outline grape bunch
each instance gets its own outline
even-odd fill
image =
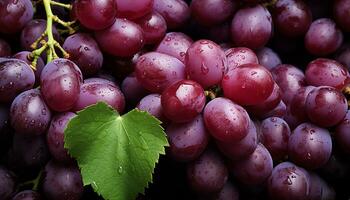
[[[139,195],[138,200],[159,199],[238,200],[344,200],[350,199],[350,192],[346,183],[350,176],[350,36],[350,0],[92,0],[0,0],[0,200],[90,200],[103,199],[89,186],[83,186],[83,179],[77,163],[64,147],[64,132],[71,119],[77,116],[78,112],[102,100],[122,115],[135,108],[149,113],[161,121],[170,145],[156,167],[153,182],[144,194]]]

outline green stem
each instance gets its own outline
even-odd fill
[[[51,5],[54,5],[69,9],[70,11],[72,8],[73,7],[69,4],[66,4],[54,1],[51,0],[50,4],[51,2]]]
[[[38,175],[35,179],[24,182],[20,184],[19,183],[19,187],[27,186],[28,185],[33,185],[32,188],[32,190],[37,191],[39,189],[39,185],[43,174],[43,170],[41,170]]]
[[[206,90],[205,92],[205,96],[209,97],[211,99],[215,99],[216,97],[216,96],[215,92],[214,92],[210,90]]]

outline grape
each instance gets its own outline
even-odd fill
[[[28,64],[20,60],[16,59],[3,59],[5,60],[0,59],[0,78],[1,76],[0,83],[0,102],[6,103],[10,103],[18,94],[33,87],[35,82],[35,76],[33,71]]]
[[[185,67],[183,63],[174,57],[164,54],[156,52],[149,52],[139,57],[139,58],[136,64],[135,73],[136,78],[140,82],[143,87],[152,92],[160,93],[165,90],[165,88],[178,81],[185,79]]]
[[[132,3],[130,1],[126,0],[115,0],[115,4],[117,9],[117,16],[121,18],[134,19],[142,17],[151,12],[153,8],[154,0],[133,0]]]
[[[123,113],[125,106],[125,100],[124,96],[117,85],[107,80],[98,78],[91,82],[87,79],[83,85],[82,83],[80,90],[80,94],[78,95],[78,99],[75,104],[73,108],[74,111],[79,111],[84,109],[88,106],[95,104],[101,101],[105,102],[120,113]]]
[[[187,51],[185,59],[186,71],[188,78],[197,82],[205,88],[207,88],[220,83],[227,66],[225,53],[217,44],[209,40],[198,40],[190,46],[190,47]]]
[[[256,54],[258,58],[258,63],[263,66],[270,70],[271,70],[278,65],[282,63],[282,62],[279,56],[276,52],[271,49],[267,47],[264,47],[260,49],[256,52]]]
[[[224,96],[241,105],[255,105],[263,103],[272,93],[274,86],[274,82],[271,74],[267,69],[262,66],[258,64],[251,63],[249,64],[245,64],[238,67],[229,71],[224,77],[222,81],[222,88],[224,92]]]
[[[282,34],[288,37],[296,37],[305,35],[312,21],[312,15],[311,11],[307,5],[301,0],[279,0],[275,5],[273,12],[273,20],[277,30]]]
[[[332,149],[332,143],[329,131],[325,129],[316,126],[310,123],[304,123],[295,128],[289,139],[288,146],[288,154],[291,160],[298,165],[303,166],[309,169],[315,169],[320,167],[325,164],[329,159],[331,155]]]
[[[64,42],[63,47],[69,54],[69,59],[75,63],[79,67],[82,72],[84,76],[91,76],[95,74],[99,71],[102,66],[103,60],[103,56],[96,42],[90,35],[83,33],[78,33],[68,37]]]
[[[67,162],[72,160],[72,158],[68,155],[68,151],[64,148],[64,131],[69,121],[77,115],[71,112],[67,112],[65,113],[58,114],[53,117],[49,128],[47,134],[46,139],[47,145],[49,149],[51,154],[55,160],[62,162]]]
[[[0,3],[0,32],[9,34],[16,33],[22,30],[22,29],[33,17],[34,13],[33,6],[30,0],[2,0]]]
[[[261,48],[267,43],[270,38],[272,34],[272,21],[270,13],[267,9],[260,5],[255,5],[257,6],[245,7],[240,9],[234,16],[231,26],[231,37],[234,43],[238,46],[242,46],[247,47],[253,49]]]
[[[167,27],[165,19],[158,13],[157,12],[153,12],[137,20],[136,23],[140,26],[143,31],[144,38],[145,40],[145,44],[156,44],[160,42],[164,37],[166,33]]]
[[[206,98],[204,92],[203,88],[197,83],[193,81],[189,80],[181,80],[181,81],[174,83],[164,90],[161,96],[161,102],[163,110],[164,115],[169,119],[177,123],[181,123],[188,122],[194,119],[197,115],[201,113],[205,105]]]
[[[293,129],[300,124],[304,122],[308,121],[308,117],[307,117],[305,105],[307,96],[315,87],[311,86],[307,86],[299,89],[292,99],[292,100],[288,106],[287,114],[285,118],[288,123]]]
[[[264,119],[270,117],[278,117],[282,118],[286,115],[287,109],[286,105],[283,101],[282,99],[277,106],[273,109],[259,117],[262,119]]]
[[[236,142],[225,142],[217,141],[217,145],[219,149],[224,155],[232,160],[240,160],[247,157],[254,152],[258,144],[257,143],[257,129],[252,121],[249,123],[249,127],[247,135],[241,140]]]
[[[335,88],[339,90],[342,90],[348,82],[348,78],[350,77],[349,72],[346,68],[336,61],[334,60],[322,58],[317,58],[319,59],[314,60],[308,64],[308,65],[305,72],[306,80],[309,85],[318,86],[330,86]]]
[[[41,88],[42,94],[45,100],[48,105],[52,110],[61,112],[70,110],[74,105],[79,98],[80,86],[82,82],[82,75],[80,69],[72,62],[66,59],[56,59],[45,66],[42,72],[41,77]]]
[[[39,135],[44,133],[48,127],[51,119],[51,114],[50,110],[44,101],[43,97],[38,89],[32,89],[24,92],[18,95],[12,103],[10,111],[11,123],[13,128],[20,134],[24,134],[30,136]]]
[[[348,110],[346,115],[344,119],[336,126],[334,137],[337,143],[342,149],[344,151],[348,153],[350,153],[350,115],[350,111]]]
[[[267,149],[270,152],[273,159],[275,161],[283,160],[287,155],[288,151],[288,144],[289,138],[291,134],[291,131],[288,125],[283,119],[276,117],[269,117],[271,118],[267,118],[261,122],[260,128],[261,134],[261,141],[262,143]]]
[[[42,188],[43,192],[47,199],[54,200],[63,200],[61,199],[70,200],[79,200],[83,193],[83,188],[82,179],[78,167],[74,165],[64,165],[57,163],[51,160],[45,167],[44,172],[45,176],[42,183]]]
[[[340,46],[343,40],[343,35],[341,31],[337,28],[335,23],[330,19],[326,18],[322,18],[317,20],[312,23],[310,27],[305,36],[305,42],[304,40],[305,47],[309,53],[314,54],[312,55],[323,56],[328,55],[336,51]]]
[[[248,114],[245,109],[229,100],[225,98],[220,97],[212,100],[205,106],[204,113],[204,120],[207,128],[213,137],[222,142],[230,143],[231,142],[237,142],[241,140],[247,136],[249,128],[249,123],[250,119]]]
[[[324,180],[315,173],[309,172],[310,178],[310,189],[309,200],[333,200],[335,199],[335,195],[333,190],[328,185]]]
[[[121,90],[125,97],[125,101],[132,105],[136,104],[138,102],[145,96],[149,93],[146,89],[144,89],[140,83],[133,74],[129,76],[127,76],[123,81],[121,85]]]
[[[26,191],[22,191],[16,194],[12,199],[13,200],[42,200],[42,198],[40,194],[32,190],[24,190]]]
[[[34,71],[35,77],[36,82],[40,82],[40,76],[42,71],[45,66],[43,59],[40,57],[39,56],[36,65],[36,70]],[[27,51],[22,51],[20,52],[19,52],[13,56],[15,58],[21,60],[25,62],[29,65],[33,64],[32,63],[28,56],[29,56],[31,52]]]
[[[41,135],[39,136],[30,136],[30,137],[16,133],[14,136],[12,146],[8,152],[9,162],[9,166],[14,170],[19,173],[38,172],[48,161],[50,157],[50,153],[49,152],[45,141],[45,137]]]
[[[167,27],[171,29],[179,28],[185,25],[188,20],[189,20],[190,16],[190,9],[186,3],[182,0],[154,0],[154,4],[153,9],[162,15],[167,23]]]
[[[16,178],[14,174],[13,173],[2,166],[0,164],[0,199],[4,199],[5,200],[10,198],[15,191],[16,189]]]
[[[284,162],[279,164],[274,168],[267,184],[268,193],[271,200],[304,200],[308,198],[310,185],[310,180],[309,176],[305,170],[291,163],[287,162]]]
[[[139,51],[140,51],[144,44],[144,38],[142,30],[139,25],[133,22],[126,19],[121,19],[117,18],[113,24],[109,27],[103,30],[95,32],[95,37],[99,45],[104,52],[110,54],[114,56],[125,57],[130,57]]]
[[[240,198],[239,192],[235,185],[227,181],[223,188],[216,196],[217,197],[213,199],[215,200],[239,200]]]
[[[273,90],[270,96],[265,100],[261,103],[256,105],[250,106],[246,106],[247,111],[252,115],[259,117],[263,116],[266,113],[270,111],[276,107],[280,103],[281,99],[281,93],[282,93],[278,85],[275,82]]]
[[[0,57],[7,57],[11,56],[11,48],[9,44],[4,40],[0,38]]]
[[[184,34],[180,32],[169,32],[171,33],[167,33],[163,39],[159,44],[155,51],[157,52],[166,54],[174,57],[178,59],[184,63],[185,61],[185,56],[188,49],[191,45],[193,42],[191,38]]]
[[[196,118],[189,122],[180,124],[174,123],[169,124],[166,129],[166,134],[167,134],[170,146],[169,152],[172,158],[178,161],[191,161],[199,157],[204,150],[207,146],[209,139],[209,135],[205,127],[202,116],[199,114]]]
[[[222,190],[227,180],[228,176],[228,171],[223,160],[220,155],[216,151],[209,149],[204,152],[198,159],[190,163],[187,168],[187,177],[190,187],[194,190],[199,193],[211,193],[218,192]]]
[[[306,85],[305,80],[305,76],[303,72],[299,69],[292,65],[285,64],[281,64],[273,68],[271,71],[273,78],[283,92],[282,94],[282,98],[285,103],[289,104],[296,92],[302,87]]]
[[[337,61],[344,65],[347,69],[348,70],[350,70],[350,48],[349,50],[348,48],[340,52],[338,56],[336,58]]]
[[[46,27],[47,21],[42,19],[34,19],[27,23],[26,24],[21,33],[20,39],[21,47],[28,51],[34,50],[31,47],[32,44],[43,34],[46,29]],[[53,24],[52,28],[52,32],[55,40],[57,41],[60,41],[60,35],[57,30],[55,26]],[[38,47],[42,46],[41,45],[39,42]],[[43,38],[47,40],[47,37]]]
[[[245,64],[254,63],[259,64],[258,59],[254,52],[251,49],[243,47],[237,47],[235,48],[231,48],[225,51],[225,52],[227,59],[227,71],[229,71],[241,65]]]
[[[334,88],[326,86],[322,86],[316,88],[311,91],[307,97],[306,102],[306,112],[309,119],[317,125],[324,127],[330,127],[335,125],[339,123],[345,116],[348,108],[347,101],[344,95],[340,92]]]
[[[333,4],[333,15],[337,24],[341,27],[343,31],[349,32],[350,30],[350,22],[349,17],[350,19],[350,14],[348,11],[350,8],[350,1],[348,0],[335,0]]]
[[[157,118],[164,123],[167,121],[163,113],[163,109],[161,103],[161,95],[157,94],[150,94],[142,98],[136,107],[140,110],[145,111]]]
[[[101,30],[106,28],[113,24],[115,20],[116,13],[116,9],[115,5],[114,0],[76,0],[75,5],[75,15],[82,25],[92,30]]]
[[[192,0],[190,6],[191,10],[191,14],[194,19],[202,25],[209,26],[216,25],[224,22],[230,18],[237,8],[238,6],[238,2],[230,0]]]
[[[248,185],[258,185],[263,183],[270,175],[273,169],[273,162],[271,156],[269,152],[263,145],[259,144],[256,148],[254,152],[250,155],[242,160],[235,162],[232,163],[230,167],[230,171],[232,171],[236,179],[241,182]]]

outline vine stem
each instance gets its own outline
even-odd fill
[[[47,62],[50,62],[55,59],[59,58],[58,54],[56,52],[55,48],[59,49],[61,52],[64,58],[69,58],[69,55],[62,47],[54,38],[52,29],[53,27],[53,22],[59,23],[60,24],[66,28],[67,28],[69,33],[72,34],[76,31],[71,26],[76,22],[74,21],[70,22],[66,22],[62,20],[57,16],[53,14],[51,7],[51,5],[53,5],[60,6],[71,10],[72,6],[68,4],[65,4],[51,0],[42,0],[45,9],[47,21],[46,28],[44,32],[31,46],[35,50],[30,53],[28,58],[33,61],[32,62],[31,67],[36,71],[36,67],[37,61],[41,54],[46,50],[47,54]],[[43,45],[38,50],[37,47],[39,43]],[[47,42],[45,39],[47,36]]]
[[[37,191],[39,189],[39,185],[43,174],[43,170],[40,170],[40,171],[38,175],[35,179],[28,181],[25,182],[20,184],[19,187],[29,185],[33,185],[32,188],[33,191]]]

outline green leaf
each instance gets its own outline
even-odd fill
[[[152,175],[160,154],[165,154],[165,148],[168,144],[163,128],[160,125],[161,122],[146,112],[137,110],[133,110],[121,117],[115,110],[104,103],[100,102],[78,113],[78,115],[70,121],[65,131],[65,147],[69,152],[78,162],[83,179],[84,185],[91,185],[97,193],[107,200],[131,200],[136,198],[139,193],[144,193],[144,190],[152,180]]]

